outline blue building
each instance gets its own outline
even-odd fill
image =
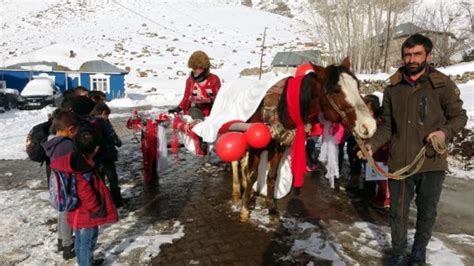
[[[90,90],[96,90],[103,91],[106,95],[108,100],[123,97],[125,93],[125,84],[124,79],[127,72],[103,60],[94,60],[85,62],[81,65],[79,70],[71,70],[66,67],[62,66],[55,62],[46,62],[46,61],[15,64],[4,68],[0,68],[0,82],[5,84],[7,88],[17,89],[20,93],[28,82],[36,76],[45,76],[51,78],[59,88],[63,91],[74,88],[78,86],[82,86]],[[37,69],[51,69],[43,71]]]

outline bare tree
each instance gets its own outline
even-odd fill
[[[459,6],[466,11],[470,20],[471,34],[474,34],[474,20],[473,9],[474,7],[472,3],[470,2],[463,2],[459,3]]]
[[[386,31],[388,22],[390,22],[388,28],[392,28],[396,23],[399,15],[409,4],[409,0],[400,0],[396,1],[390,0],[310,0],[311,8],[319,19],[315,28],[322,33],[320,37],[329,44],[329,62],[338,62],[344,57],[349,55],[355,71],[360,72],[373,72],[381,67],[382,58],[380,51],[383,46],[384,40],[389,41],[392,37],[391,31]],[[387,16],[390,7],[391,9],[391,16]]]
[[[448,8],[452,5],[451,1],[439,0],[436,3],[436,8],[427,9],[422,13],[426,15],[420,23],[433,42],[434,46],[433,51],[433,62],[439,66],[445,66],[452,63],[451,59],[454,55],[463,53],[465,45],[465,41],[473,28],[466,26],[460,28],[459,25],[464,25],[462,14],[456,9]]]

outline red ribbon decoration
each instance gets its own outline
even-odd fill
[[[291,168],[294,179],[293,182],[293,186],[298,188],[303,186],[304,178],[305,173],[306,175],[306,161],[305,138],[306,136],[304,124],[301,117],[300,108],[300,90],[302,81],[305,76],[299,76],[294,78],[290,77],[287,83],[287,90],[286,97],[289,114],[291,118],[296,125],[296,133],[295,138],[291,147]]]
[[[173,130],[173,139],[171,147],[172,152],[178,160],[179,144],[178,136],[177,134],[178,130],[183,133],[189,136],[193,141],[195,147],[195,151],[196,155],[200,156],[204,156],[204,152],[200,147],[198,135],[192,131],[193,126],[188,127],[187,123],[178,116],[174,116],[174,121],[172,126]]]

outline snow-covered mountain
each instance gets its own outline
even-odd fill
[[[54,61],[74,69],[84,61],[96,58],[101,58],[123,69],[130,68],[130,72],[126,77],[127,90],[144,91],[152,89],[160,96],[156,100],[163,104],[175,104],[175,96],[171,91],[181,95],[188,70],[187,59],[194,50],[203,50],[209,54],[214,70],[224,81],[238,76],[241,71],[246,68],[258,67],[264,29],[267,28],[265,44],[264,68],[268,67],[275,53],[287,49],[302,49],[311,38],[306,32],[305,24],[290,18],[256,9],[246,7],[232,1],[118,1],[108,0],[86,1],[88,4],[78,4],[85,1],[63,1],[59,0],[33,1],[2,1],[1,41],[2,67],[21,62],[46,61]],[[72,60],[68,57],[70,49],[78,55]]]

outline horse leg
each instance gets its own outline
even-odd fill
[[[248,173],[248,169],[249,165],[248,164],[249,152],[246,152],[244,156],[240,161],[241,174],[242,178],[241,181],[242,189],[245,190],[247,186],[247,180],[248,179],[244,178]]]
[[[241,187],[239,179],[239,161],[234,161],[230,164],[232,164],[232,169],[233,181],[232,186],[233,190],[232,195],[232,202],[234,202],[234,203],[239,201],[241,197]]]
[[[246,185],[242,199],[241,209],[240,214],[240,222],[247,222],[250,214],[249,209],[249,204],[253,185],[256,181],[258,176],[258,166],[260,158],[260,153],[251,152],[249,151],[248,159],[248,163],[246,167],[242,167],[245,169],[243,177],[246,181]]]
[[[280,218],[277,205],[277,201],[274,195],[275,193],[275,187],[276,181],[278,174],[278,167],[284,153],[275,149],[269,157],[269,170],[267,178],[267,189],[266,204],[269,210],[270,218],[272,222],[278,222]]]
[[[247,188],[247,184],[248,180],[246,178],[242,178],[246,175],[247,175],[246,169],[248,169],[248,161],[249,153],[247,152],[244,157],[240,160],[241,172],[242,180],[241,178],[242,191],[243,191]],[[251,191],[251,195],[249,201],[249,209],[254,209],[256,200],[256,194],[252,187]]]

